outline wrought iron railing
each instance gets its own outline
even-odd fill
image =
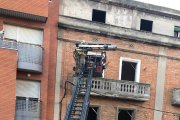
[[[117,80],[108,79],[102,78],[93,78],[91,82],[92,82],[91,87],[91,95],[97,96],[110,97],[125,99],[135,100],[142,101],[148,101],[150,98],[150,84],[134,82],[133,81]],[[76,82],[76,77],[73,77],[74,82]]]
[[[15,116],[15,120],[41,120],[41,106],[42,102],[37,100],[38,99],[22,98],[16,98],[16,105]]]

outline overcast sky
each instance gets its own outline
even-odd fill
[[[162,6],[174,9],[179,10],[180,10],[180,0],[134,0],[136,1],[145,2],[143,3],[148,3],[160,6]]]

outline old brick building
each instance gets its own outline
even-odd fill
[[[177,106],[180,104],[179,90],[180,84],[180,56],[180,41],[179,37],[180,27],[180,11],[175,10],[168,8],[143,3],[131,0],[92,0],[88,1],[84,0],[60,0],[59,7],[59,19],[58,42],[57,55],[56,78],[57,84],[61,83],[60,86],[57,86],[55,92],[55,102],[59,102],[63,96],[64,92],[64,83],[66,79],[73,82],[74,78],[71,76],[75,73],[72,68],[75,66],[75,62],[73,58],[73,51],[75,47],[74,43],[84,40],[87,42],[98,43],[110,43],[118,47],[115,52],[107,52],[107,62],[110,62],[107,68],[104,72],[104,78],[97,78],[92,80],[92,86],[90,100],[90,104],[88,120],[179,120],[178,115],[180,111],[180,107]],[[60,118],[63,120],[68,103],[71,97],[71,85],[67,86],[68,91],[66,96],[63,100],[62,105],[60,109],[56,108],[56,111],[60,111]]]
[[[54,99],[55,81],[56,53],[57,47],[58,21],[59,1],[57,0],[4,0],[0,0],[0,30],[5,30],[4,39],[0,39],[0,120],[53,120],[54,116]]]

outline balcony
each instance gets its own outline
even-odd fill
[[[0,38],[0,48],[13,49],[15,49],[16,51],[17,47],[17,42],[15,41],[7,41],[9,40],[2,41]]]
[[[150,98],[150,84],[143,83],[139,83],[130,81],[120,80],[116,80],[100,78],[93,78],[92,80],[91,91],[91,95],[94,96],[99,96],[115,98],[124,99],[134,100],[141,101],[148,101]],[[77,79],[77,77],[73,77],[73,83],[76,83]]]
[[[18,43],[18,70],[25,71],[29,72],[42,73],[43,55],[43,48],[39,46],[35,45],[22,43]]]
[[[3,40],[5,41],[0,40],[0,48],[13,49],[18,50],[18,64],[17,69],[21,71],[33,72],[36,73],[42,73],[43,57],[43,48],[37,45],[21,43],[18,43],[14,40]]]
[[[41,120],[41,106],[42,102],[40,101],[35,100],[27,98],[17,98],[16,101],[16,105],[15,116],[15,120]]]
[[[171,104],[174,105],[178,105],[179,107],[180,103],[180,88],[173,88],[172,91],[172,97]]]

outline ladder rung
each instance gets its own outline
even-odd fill
[[[80,118],[71,118],[71,120],[80,120]]]
[[[79,107],[80,108],[84,107],[79,105],[77,107],[75,104],[74,108],[78,107],[77,108]]]
[[[87,89],[87,87],[78,87],[81,89]]]
[[[73,116],[78,116],[76,115],[80,116],[82,114],[70,114]]]
[[[81,112],[83,110],[74,110],[76,109],[72,110],[72,111],[76,112],[77,111]]]

